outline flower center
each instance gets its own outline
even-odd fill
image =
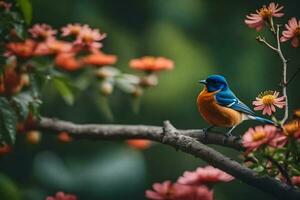
[[[265,132],[261,131],[257,132],[256,131],[253,135],[253,141],[258,141],[266,137],[264,136],[266,135]]]
[[[275,97],[272,95],[266,95],[262,97],[262,101],[264,105],[272,105],[274,102]]]
[[[259,15],[264,19],[266,19],[272,16],[272,14],[273,14],[271,10],[269,10],[266,6],[262,6],[264,7],[259,10]]]
[[[295,35],[300,36],[300,26],[299,26],[295,29],[294,33]]]

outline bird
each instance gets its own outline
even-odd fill
[[[207,134],[208,131],[215,127],[225,127],[231,129],[224,135],[227,137],[232,136],[232,131],[241,123],[245,120],[256,120],[265,123],[270,124],[274,124],[274,122],[268,119],[263,118],[255,115],[255,113],[245,104],[237,98],[230,88],[226,80],[223,76],[219,75],[210,75],[204,80],[199,81],[200,84],[204,84],[204,88],[199,94],[197,98],[197,103],[198,111],[205,121],[211,125],[209,128],[204,129],[204,133]]]

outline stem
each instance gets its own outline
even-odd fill
[[[289,112],[288,104],[287,87],[288,83],[287,78],[287,59],[285,58],[281,49],[280,36],[280,27],[278,24],[276,27],[276,35],[277,47],[275,47],[266,41],[266,39],[260,36],[256,37],[257,41],[265,45],[272,50],[276,52],[279,56],[281,60],[282,64],[282,80],[280,85],[282,88],[282,93],[285,99],[285,103],[286,103],[284,115],[281,121],[281,125],[285,123],[285,122],[288,118],[288,110]]]
[[[277,47],[278,55],[279,55],[282,62],[283,68],[282,78],[282,82],[281,87],[282,85],[282,91],[283,95],[285,98],[285,104],[286,102],[284,116],[282,120],[281,119],[281,124],[284,124],[285,122],[288,118],[288,110],[289,112],[288,105],[287,87],[287,60],[284,56],[281,49],[280,36],[280,27],[281,26],[277,25],[276,33]]]

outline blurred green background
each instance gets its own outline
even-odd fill
[[[114,115],[114,121],[109,121],[98,105],[105,102],[88,89],[78,96],[74,106],[68,106],[50,86],[44,92],[43,115],[84,123],[108,123],[161,125],[163,120],[169,119],[177,128],[200,128],[208,126],[198,115],[195,103],[198,92],[202,89],[196,82],[210,74],[222,74],[227,78],[232,88],[245,103],[249,105],[259,92],[268,89],[277,89],[280,81],[281,67],[279,59],[272,51],[257,43],[255,39],[258,33],[244,25],[244,16],[269,1],[247,1],[161,0],[91,0],[87,1],[77,0],[33,0],[33,23],[48,23],[57,28],[69,23],[86,23],[109,34],[104,43],[104,52],[118,55],[117,67],[126,72],[135,73],[127,67],[130,59],[146,55],[164,56],[173,59],[176,64],[175,70],[161,74],[159,86],[147,91],[142,98],[140,111],[137,115],[131,110],[132,104],[129,97],[117,91],[107,99]],[[112,142],[98,141],[76,141],[69,144],[60,144],[54,136],[44,134],[40,145],[31,145],[26,143],[23,136],[19,136],[13,153],[0,158],[0,200],[41,200],[59,190],[77,194],[81,200],[133,200],[145,199],[144,190],[150,188],[154,182],[161,182],[165,180],[175,180],[186,170],[193,170],[204,163],[200,160],[164,145],[156,145],[145,151],[134,150],[121,141]],[[215,200],[244,199],[273,199],[272,197],[237,180],[231,183],[216,185],[215,190]],[[283,23],[293,16],[299,17],[299,1],[286,0],[277,2],[285,5]],[[290,109],[299,108],[300,96],[299,92],[300,77],[289,86]],[[297,55],[299,55],[299,49],[292,49],[288,43],[282,47],[290,59],[289,75],[293,73],[300,65]],[[239,153],[225,148],[215,147],[220,151],[235,159],[239,159]],[[253,123],[247,122],[235,130],[235,134],[245,132]],[[261,31],[260,34],[270,36],[267,32]]]

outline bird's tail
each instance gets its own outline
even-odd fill
[[[253,120],[259,121],[263,123],[271,124],[277,126],[277,124],[271,120],[264,118],[256,116],[250,115],[248,115],[247,118]]]

